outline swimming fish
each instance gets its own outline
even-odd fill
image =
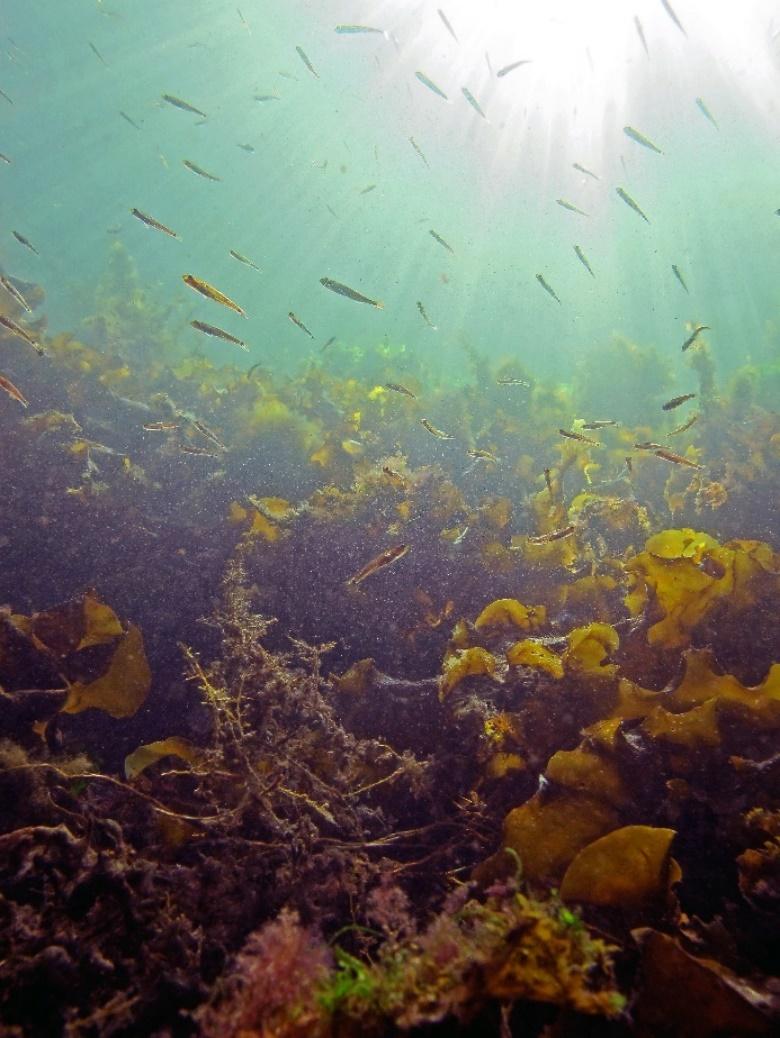
[[[324,344],[321,348],[321,352],[323,352],[329,348],[336,340],[336,336],[331,336]]]
[[[566,438],[578,441],[593,446],[600,447],[601,445],[599,442],[594,440],[579,433],[569,431],[559,428],[559,434]]]
[[[30,313],[32,312],[32,307],[30,307],[23,295],[15,285],[11,282],[9,278],[0,273],[0,287],[4,288],[7,293],[11,295],[20,306],[25,310]]]
[[[386,383],[384,388],[406,396],[412,399],[417,399],[416,395],[401,384],[391,383]]]
[[[673,398],[662,405],[662,410],[667,411],[675,409],[684,403],[696,397],[697,393],[688,393]]]
[[[178,239],[178,234],[166,226],[136,208],[130,210],[132,215],[148,226],[161,232],[173,238]]]
[[[110,67],[102,55],[97,48],[91,41],[87,41],[90,48],[103,65],[108,69]]]
[[[2,96],[10,105],[14,105],[14,103],[12,99],[4,91],[0,89],[0,96]]]
[[[413,137],[409,137],[408,139],[416,152],[427,167],[429,166],[428,161],[424,154],[416,142]]]
[[[362,195],[369,193],[376,189],[377,184],[369,184],[363,189],[358,192]]]
[[[641,23],[638,17],[634,16],[634,21],[638,36],[642,44],[646,54],[649,56],[649,51]]]
[[[371,575],[404,557],[409,552],[409,545],[405,544],[400,544],[387,549],[372,559],[354,574],[346,581],[347,585],[354,586],[360,583]]]
[[[642,146],[659,154],[663,154],[663,151],[656,146],[650,139],[629,125],[623,127],[624,134]]]
[[[570,524],[569,526],[543,534],[535,536],[528,536],[527,540],[529,544],[536,545],[541,545],[554,542],[568,537],[575,533],[577,529],[576,524]]]
[[[137,130],[141,131],[141,127],[128,115],[124,111],[120,110],[119,113],[122,118]]]
[[[179,446],[179,452],[193,456],[206,457],[214,459],[219,459],[220,456],[216,454],[212,451],[205,448],[187,444],[183,444]]]
[[[296,316],[294,312],[290,311],[288,314],[288,319],[307,334],[310,338],[314,339],[315,337],[311,332],[300,319]]]
[[[303,62],[312,75],[316,78],[320,78],[319,75],[314,68],[306,54],[300,46],[296,46],[296,51]]]
[[[669,436],[673,436],[681,434],[689,429],[698,421],[699,415],[698,413],[694,413],[686,422],[669,432]]]
[[[429,434],[439,439],[446,440],[451,440],[453,437],[432,425],[432,423],[426,418],[421,418],[420,422]]]
[[[421,316],[427,325],[433,330],[437,330],[437,326],[433,324],[428,315],[421,301],[417,301],[416,305],[419,312]]]
[[[434,230],[430,228],[429,233],[437,242],[454,255],[454,251],[452,247]]]
[[[229,254],[239,262],[252,268],[259,272],[262,272],[261,268],[248,258],[234,249],[229,250]]]
[[[525,60],[520,60],[503,67],[495,73],[497,78],[502,78],[514,70],[526,64],[531,63],[530,58]]]
[[[415,75],[418,80],[431,91],[447,101],[449,100],[448,95],[423,73],[420,71],[416,71]]]
[[[11,334],[25,342],[34,348],[37,353],[41,356],[45,356],[45,351],[41,344],[25,329],[19,325],[9,317],[0,314],[0,326],[5,327]]]
[[[466,100],[471,106],[482,118],[487,119],[486,115],[481,107],[467,87],[462,87],[462,92]]]
[[[278,101],[282,99],[279,96],[274,94],[255,94],[253,99],[261,103],[265,103],[271,101]]]
[[[665,450],[669,449],[662,444],[651,441],[646,441],[644,442],[635,442],[633,446],[636,450],[648,451]]]
[[[442,9],[437,9],[437,12],[441,20],[448,31],[456,42],[459,42],[457,37],[450,23],[447,18]]]
[[[705,103],[701,97],[696,97],[695,102],[702,113],[712,124],[717,129],[719,129],[718,124],[708,109]]]
[[[609,427],[614,427],[618,425],[617,420],[595,420],[581,424],[581,428],[585,430],[597,430]]]
[[[176,422],[166,421],[156,421],[154,422],[144,423],[142,427],[145,431],[160,432],[167,432],[176,430],[180,428],[180,424]]]
[[[208,172],[201,167],[187,159],[182,160],[184,166],[197,175],[205,179],[215,182],[221,181],[221,178]]]
[[[255,153],[255,148],[251,144],[245,143],[240,143],[236,145],[241,149],[248,153]]]
[[[536,274],[536,279],[546,292],[550,295],[561,305],[561,301],[553,289],[541,273]]]
[[[591,275],[591,276],[595,278],[595,275],[584,253],[579,245],[575,245],[574,248],[575,253],[580,261],[588,271]]]
[[[649,224],[650,222],[648,218],[638,205],[622,187],[615,188],[618,196],[644,220]]]
[[[682,352],[685,352],[692,346],[699,335],[704,330],[710,330],[710,326],[699,325],[695,327],[694,331],[691,334],[685,341],[682,346]]]
[[[203,436],[214,444],[221,450],[227,452],[227,448],[210,428],[204,423],[195,417],[178,411],[179,416],[184,418]]]
[[[28,239],[13,229],[12,233],[18,242],[36,255],[40,256],[41,255]]]
[[[478,449],[468,449],[466,453],[470,457],[477,460],[485,460],[497,463],[498,459],[491,451],[484,449]]]
[[[29,402],[18,388],[7,378],[0,374],[0,388],[4,391],[13,399],[22,404],[25,408],[29,406]]]
[[[571,165],[580,172],[591,177],[596,180],[600,180],[600,178],[594,173],[580,164],[575,162]]]
[[[247,316],[244,310],[236,303],[209,283],[190,274],[186,274],[181,277],[187,285],[205,297],[210,299],[230,309],[246,318]]]
[[[248,352],[248,347],[244,341],[217,327],[207,323],[197,320],[190,321],[192,327],[207,335],[218,338],[236,345]]]
[[[661,0],[662,5],[671,19],[683,34],[687,36],[686,32],[672,8],[667,0]]]
[[[703,466],[675,452],[664,449],[654,451],[655,456],[674,464],[687,466],[696,469],[703,469]]]
[[[1,161],[7,164],[12,164],[12,160],[9,157],[2,153],[0,153],[0,161]]]
[[[335,27],[334,31],[338,34],[345,35],[370,34],[377,34],[386,35],[385,31],[381,29],[363,25],[355,24],[343,24]]]
[[[496,384],[500,386],[521,386],[526,388],[530,388],[530,383],[526,380],[521,378],[517,378],[509,376],[501,377],[496,380]]]
[[[173,95],[167,94],[162,94],[162,100],[179,109],[192,114],[196,114],[205,119],[208,116],[204,112],[185,101]]]
[[[544,470],[544,476],[547,489],[551,498],[554,498],[554,491],[552,479],[552,473],[550,468],[547,466]]]
[[[688,289],[685,281],[677,265],[673,264],[672,263],[671,268],[675,276],[682,287],[688,294]]]
[[[556,199],[556,203],[560,206],[567,210],[571,211],[584,216],[590,215],[580,209],[573,204],[564,199],[560,198]]]
[[[336,294],[341,295],[354,301],[364,303],[378,309],[384,309],[384,304],[380,302],[367,297],[343,284],[327,277],[322,277],[319,282],[325,287]]]

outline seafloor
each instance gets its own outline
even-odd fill
[[[670,410],[671,365],[661,352],[618,339],[587,354],[566,385],[537,378],[531,363],[490,362],[474,349],[457,349],[458,382],[427,369],[423,355],[386,342],[365,350],[336,341],[292,378],[262,363],[248,372],[183,350],[174,315],[158,311],[141,292],[126,254],[116,245],[95,313],[72,335],[52,334],[3,292],[0,313],[26,328],[45,353],[0,327],[0,372],[24,399],[0,392],[3,454],[0,535],[0,1035],[5,1036],[212,1036],[222,1038],[377,1035],[660,1036],[772,1035],[780,1030],[780,635],[780,514],[780,332],[768,327],[762,363],[721,377],[703,334],[685,354],[693,398]],[[31,307],[43,301],[35,285],[13,282]]]

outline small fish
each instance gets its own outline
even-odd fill
[[[426,418],[421,418],[420,422],[429,433],[436,438],[443,440],[451,440],[453,437],[432,425],[432,423]]]
[[[594,440],[579,433],[569,431],[559,428],[558,433],[566,438],[584,443],[593,446],[598,447],[602,446],[599,442]]]
[[[254,153],[256,149],[250,144],[246,143],[240,143],[236,146],[248,153]]]
[[[271,101],[280,101],[280,96],[273,94],[257,94],[253,95],[255,100],[261,103],[265,103]]]
[[[393,383],[385,383],[384,388],[406,396],[412,399],[417,399],[416,395],[401,384]]]
[[[404,557],[409,552],[409,545],[405,544],[400,544],[387,549],[375,557],[371,560],[346,581],[347,585],[354,586],[360,583],[368,577],[380,570]]]
[[[187,285],[205,297],[226,307],[246,318],[247,316],[244,310],[236,303],[209,283],[190,274],[186,274],[181,277]]]
[[[686,352],[694,343],[699,335],[704,330],[710,330],[710,326],[700,325],[695,327],[694,331],[691,334],[685,341],[682,346],[682,352]]]
[[[452,545],[455,546],[462,544],[470,529],[470,525],[465,525],[458,533],[454,540],[452,541]]]
[[[596,180],[600,180],[600,178],[594,173],[580,164],[575,162],[576,163],[572,163],[573,168],[577,169],[580,172],[591,177]]]
[[[0,153],[0,161],[1,161],[7,164],[12,164],[12,160],[9,157],[2,153]]]
[[[162,100],[179,109],[192,114],[196,114],[205,119],[207,118],[207,114],[185,101],[173,95],[167,94],[162,94]]]
[[[187,159],[183,159],[182,162],[184,166],[197,175],[205,179],[215,182],[220,182],[221,178],[208,172],[201,167]]]
[[[87,41],[90,48],[103,65],[107,68],[110,67],[102,55],[97,48],[91,41]]]
[[[178,234],[166,226],[136,208],[130,210],[132,215],[148,226],[165,234],[173,238],[178,239]]]
[[[212,430],[201,421],[193,417],[183,415],[200,434],[209,440],[221,450],[226,452],[227,448]]]
[[[671,19],[683,34],[687,36],[686,32],[672,8],[667,0],[661,0],[662,5]]]
[[[296,50],[302,61],[313,76],[319,79],[319,75],[314,68],[306,54],[300,46],[296,46]]]
[[[437,326],[431,321],[421,301],[417,301],[416,305],[419,312],[422,318],[431,330],[437,330]]]
[[[448,95],[423,73],[419,70],[415,72],[416,78],[431,91],[447,101],[449,100]]]
[[[31,314],[32,310],[24,297],[17,287],[4,275],[0,274],[0,286],[6,290],[25,311]]]
[[[688,393],[673,398],[662,405],[662,410],[667,411],[675,409],[687,401],[695,398],[697,394],[695,393]]]
[[[0,89],[0,96],[2,96],[10,105],[14,105],[14,103],[12,99],[4,91]]]
[[[207,335],[218,338],[236,345],[248,352],[248,346],[244,341],[217,327],[207,323],[197,320],[189,322],[193,328]]]
[[[334,31],[338,34],[343,35],[374,34],[386,35],[385,31],[381,29],[363,25],[353,24],[343,24],[335,27]]]
[[[630,456],[626,456],[624,459],[626,466],[629,478],[633,475],[633,461]]]
[[[341,283],[326,277],[322,277],[319,282],[326,288],[335,293],[346,297],[354,301],[364,303],[378,309],[384,309],[384,303],[369,298]]]
[[[696,469],[700,470],[705,467],[675,452],[664,449],[659,449],[654,452],[655,456],[674,464],[687,466]]]
[[[567,210],[584,216],[588,216],[588,214],[567,200],[560,198],[555,200],[557,204]]]
[[[526,64],[532,63],[530,59],[520,60],[506,65],[496,72],[496,78],[502,78],[514,70]]]
[[[248,258],[235,250],[232,249],[228,251],[230,255],[239,262],[259,272],[262,272],[261,268]]]
[[[634,141],[642,146],[659,154],[663,154],[663,151],[656,146],[650,139],[632,127],[627,125],[623,129],[624,134]]]
[[[489,461],[495,463],[499,462],[497,458],[491,451],[484,449],[478,449],[470,449],[466,452],[468,456],[474,459]]]
[[[249,24],[243,14],[240,8],[236,8],[237,12],[242,25],[251,36],[251,30]]]
[[[701,97],[696,97],[695,102],[697,106],[705,117],[710,121],[715,128],[719,129],[717,122],[712,115]]]
[[[568,537],[575,533],[578,528],[574,523],[569,526],[543,534],[535,536],[528,536],[527,540],[529,544],[536,545],[542,545],[560,540]]]
[[[637,33],[645,51],[646,55],[650,56],[649,55],[649,50],[641,23],[638,17],[634,16],[634,21]]]
[[[489,75],[493,76],[493,70],[489,54],[486,50],[485,55],[485,59]]]
[[[336,336],[331,336],[324,344],[321,349],[321,352],[325,352],[336,340]]]
[[[541,273],[536,274],[536,279],[546,292],[561,305],[561,301],[554,290],[549,284]]]
[[[369,193],[376,189],[377,184],[370,184],[359,192],[362,195]]]
[[[589,431],[602,429],[609,427],[616,427],[619,423],[615,420],[593,420],[593,421],[582,424],[581,428]]]
[[[156,432],[167,432],[176,430],[180,428],[180,424],[176,422],[166,421],[156,421],[154,422],[144,423],[142,427],[145,431]]]
[[[583,251],[579,245],[575,245],[574,248],[575,253],[580,261],[588,271],[594,279],[595,275]]]
[[[391,483],[398,489],[405,489],[407,485],[407,479],[399,472],[389,466],[382,466],[382,472]]]
[[[509,376],[505,376],[497,379],[496,384],[500,386],[519,386],[529,388],[531,384],[526,380],[521,378],[517,378]]]
[[[551,498],[554,498],[554,492],[552,478],[552,473],[550,468],[546,467],[544,470],[544,476],[547,489]]]
[[[437,9],[438,14],[445,27],[456,42],[459,42],[457,37],[450,23],[447,18],[442,9]]]
[[[41,255],[28,239],[13,229],[12,233],[18,242],[38,256]]]
[[[428,161],[424,154],[416,142],[413,137],[408,137],[409,140],[412,146],[426,166],[426,167],[430,167]]]
[[[288,314],[288,319],[307,334],[311,339],[316,338],[300,319],[296,316],[294,312],[290,311]]]
[[[0,314],[0,326],[5,327],[11,334],[20,339],[32,347],[41,356],[45,356],[45,351],[41,344],[25,329],[19,325],[9,317]]]
[[[679,269],[676,264],[672,264],[671,268],[675,276],[682,287],[688,293],[687,285]]]
[[[128,115],[124,111],[120,110],[119,113],[122,118],[137,130],[140,131],[141,129],[140,125],[138,124]]]
[[[650,222],[648,218],[638,205],[622,187],[615,188],[618,196],[644,220],[649,224]]]
[[[180,452],[192,456],[206,457],[214,459],[219,459],[220,455],[216,454],[206,448],[196,446],[187,444],[183,444],[179,446]]]
[[[673,436],[681,434],[685,432],[693,426],[698,421],[699,415],[698,413],[694,413],[686,422],[672,430],[669,434],[669,436]]]
[[[429,233],[435,240],[452,254],[454,255],[454,249],[434,230],[430,228]]]
[[[470,105],[483,119],[487,119],[487,118],[483,110],[473,95],[468,89],[467,87],[462,87],[462,92],[465,98]]]
[[[0,388],[4,391],[13,399],[20,403],[25,408],[29,406],[29,402],[15,385],[7,378],[0,374]]]
[[[647,451],[668,450],[669,448],[662,444],[651,441],[645,441],[643,442],[635,442],[633,446],[637,450]]]

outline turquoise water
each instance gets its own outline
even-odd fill
[[[711,325],[710,343],[721,368],[769,356],[777,317],[777,58],[770,4],[756,0],[728,14],[723,5],[677,0],[684,37],[658,2],[577,4],[451,3],[444,8],[460,42],[452,39],[432,3],[244,2],[41,2],[10,1],[4,5],[0,86],[14,104],[0,98],[0,149],[13,163],[1,166],[2,266],[9,274],[43,284],[50,327],[78,330],[115,239],[123,242],[152,298],[175,307],[183,343],[214,357],[235,355],[235,347],[204,339],[186,325],[193,317],[220,324],[249,343],[248,364],[260,360],[287,370],[333,337],[368,347],[384,339],[405,343],[457,376],[466,343],[495,357],[509,355],[558,378],[616,331],[674,358],[690,321]],[[180,279],[191,272],[217,286],[247,309],[248,323],[189,292]],[[318,282],[327,275],[385,303],[384,312],[363,307],[327,292]],[[135,206],[178,232],[178,242],[145,227],[128,213]],[[387,35],[338,35],[335,26],[352,22],[383,28]],[[160,101],[169,92],[208,113],[205,121]],[[628,123],[664,150],[658,155],[623,135]],[[647,225],[616,196],[622,185],[652,221]],[[419,69],[449,94],[447,103],[415,79]],[[185,157],[222,179],[211,183],[182,166]],[[540,288],[535,275],[540,272],[562,300],[560,306]],[[314,343],[287,319],[292,309],[312,331]],[[13,227],[41,252],[37,258],[11,237]],[[497,79],[496,70],[521,58],[531,62]],[[580,244],[596,275],[592,279],[572,250]],[[254,260],[262,274],[235,261],[231,248]],[[416,309],[419,299],[439,330],[430,331]],[[464,99],[465,85],[483,108],[485,120]],[[427,233],[432,227],[454,248],[452,256]],[[588,212],[586,218],[559,207],[557,197]],[[670,269],[676,262],[691,292],[686,295]],[[643,50],[633,17],[640,17],[650,55]],[[718,128],[699,111],[695,98],[702,96]],[[295,47],[305,51],[320,78],[309,73]],[[572,169],[573,161],[598,174],[599,181]]]

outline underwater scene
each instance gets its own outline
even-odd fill
[[[772,0],[364,0],[5,0],[0,17],[0,1030],[1,1038],[385,1038],[394,1035],[541,1038],[733,1038],[780,1033],[780,189],[780,7]]]

